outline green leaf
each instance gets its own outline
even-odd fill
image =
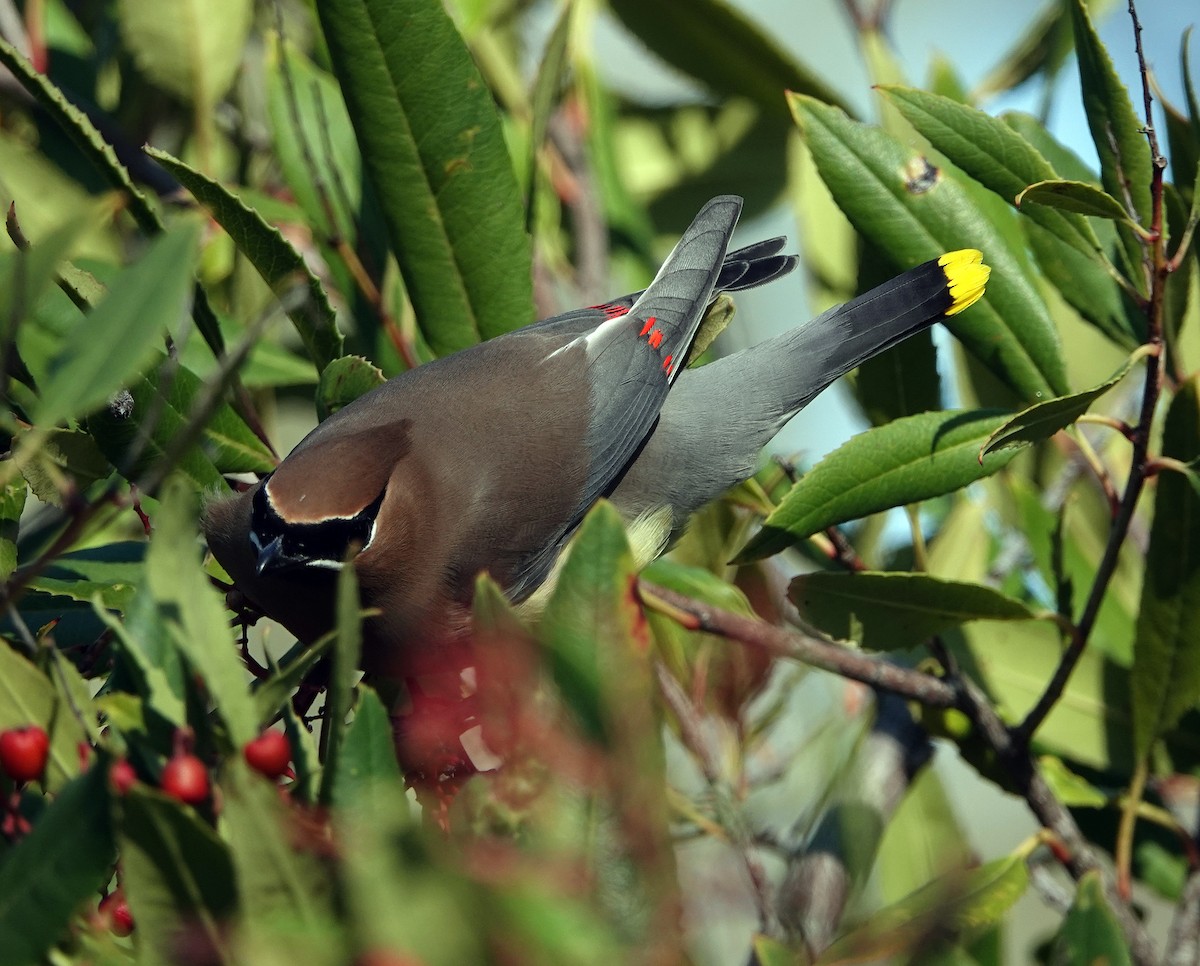
[[[945,580],[918,573],[817,573],[795,577],[789,588],[789,597],[809,621],[839,639],[859,638],[860,645],[877,650],[897,650],[922,644],[934,635],[973,620],[1030,620],[1037,616],[1028,606],[989,587],[977,584]]]
[[[1171,257],[1177,267],[1165,281],[1162,311],[1162,332],[1166,353],[1163,365],[1167,371],[1192,372],[1197,370],[1195,350],[1200,348],[1200,340],[1186,333],[1200,324],[1200,249],[1195,246],[1197,238],[1193,231],[1200,225],[1200,166],[1198,166],[1192,193],[1193,200],[1190,211],[1185,214],[1182,196],[1173,184],[1164,185],[1164,196],[1169,238],[1179,240]]]
[[[290,696],[331,647],[335,639],[333,635],[325,635],[312,645],[298,645],[284,660],[279,668],[269,677],[256,683],[254,690],[254,699],[260,724],[265,725],[275,718]]]
[[[575,895],[554,885],[548,878],[538,881],[527,878],[495,892],[496,916],[503,924],[501,943],[510,948],[534,951],[533,956],[545,963],[614,963],[629,960],[629,946],[624,944],[602,908],[603,902],[596,902],[593,895]],[[770,962],[759,958],[759,966],[771,966]],[[795,966],[797,960],[791,959],[787,966]]]
[[[287,312],[303,342],[310,358],[320,371],[343,352],[343,339],[336,326],[335,313],[320,282],[301,256],[279,231],[231,191],[165,152],[148,147],[147,153],[170,171],[215,218],[277,296],[283,299],[298,279],[303,281],[307,294],[301,305],[287,306]]]
[[[482,897],[454,869],[436,861],[440,851],[415,817],[400,783],[374,782],[365,787],[362,795],[334,815],[340,848],[339,879],[348,919],[364,948],[402,950],[410,959],[435,966],[488,962],[480,918]]]
[[[979,110],[938,95],[918,90],[894,86],[877,87],[925,139],[953,163],[1010,204],[1018,204],[1017,198],[1031,184],[1050,181],[1058,176],[1051,164],[1027,141],[1007,124]],[[1092,258],[1100,245],[1099,239],[1084,218],[1042,206],[1028,210],[1026,214],[1061,240]]]
[[[1135,113],[1127,90],[1116,72],[1111,59],[1094,28],[1084,0],[1073,0],[1071,8],[1084,107],[1101,166],[1101,179],[1106,191],[1115,198],[1131,198],[1134,215],[1146,227],[1151,223],[1152,209],[1150,189],[1152,177],[1150,152],[1143,128],[1145,122]]]
[[[323,236],[352,240],[358,238],[355,223],[363,198],[361,159],[346,106],[336,82],[290,43],[280,41],[275,33],[268,38],[266,94],[273,148],[285,181],[312,226],[319,229],[318,240]]]
[[[1054,941],[1050,962],[1053,966],[1075,966],[1079,964],[1102,964],[1106,966],[1130,966],[1132,959],[1122,930],[1104,895],[1099,872],[1092,871],[1085,874],[1078,882],[1075,899]]]
[[[1197,90],[1193,80],[1191,69],[1190,46],[1193,27],[1189,25],[1184,31],[1181,42],[1181,53],[1180,57],[1181,65],[1182,84],[1188,108],[1189,119],[1196,137],[1200,139],[1200,99],[1197,95]]]
[[[86,732],[46,675],[13,649],[7,642],[0,642],[0,731],[35,724],[46,730],[50,738],[50,748],[44,784],[48,791],[56,792],[80,771],[78,745],[87,739]]]
[[[1196,634],[1200,615],[1200,495],[1181,473],[1163,472],[1157,475],[1154,513],[1135,639],[1132,685],[1135,748],[1139,759],[1149,754],[1155,740],[1175,726],[1182,714],[1200,700],[1200,634]],[[1170,404],[1163,431],[1162,455],[1186,462],[1195,458],[1200,450],[1200,382],[1194,377],[1181,387]]]
[[[362,634],[358,586],[353,566],[345,565],[339,569],[337,583],[336,614],[337,622],[330,681],[327,691],[325,714],[326,726],[322,734],[323,762],[322,780],[319,795],[320,802],[327,805],[331,802],[336,780],[340,772],[340,758],[346,735],[346,720],[352,705],[355,682],[358,676],[362,644]]]
[[[318,379],[318,370],[306,356],[274,342],[259,341],[251,349],[239,372],[243,385],[249,389],[272,389],[295,386],[314,386]],[[189,340],[181,356],[185,367],[205,381],[217,372],[217,365],[211,354],[197,340]],[[235,331],[234,340],[239,335]]]
[[[1109,338],[1129,351],[1144,341],[1145,317],[1137,306],[1121,289],[1109,269],[1092,256],[1088,256],[1063,242],[1030,217],[1019,219],[1042,271],[1068,303]],[[1053,137],[1038,119],[1020,112],[1008,112],[1001,118],[1051,163],[1059,177],[1098,185],[1098,177],[1075,153]],[[1141,269],[1129,259],[1112,221],[1100,220],[1089,225],[1098,237],[1104,252],[1124,268],[1124,276],[1136,279]],[[1028,216],[1038,209],[1029,209]]]
[[[35,496],[43,502],[58,506],[63,506],[64,486],[70,486],[75,493],[83,492],[93,483],[110,475],[114,468],[98,447],[93,437],[83,431],[55,428],[44,433],[31,429],[19,429],[13,438],[14,454],[20,454],[23,442],[29,441],[34,449],[32,456],[18,455],[16,461],[20,466],[22,475]]]
[[[162,463],[176,448],[176,442],[191,426],[208,387],[197,375],[158,352],[154,369],[128,385],[124,407],[106,406],[87,419],[87,427],[108,459],[116,465],[125,477],[134,481]],[[206,420],[199,434],[198,444],[178,455],[175,469],[190,480],[197,491],[228,490],[222,473],[270,472],[278,461],[229,403],[221,403]]]
[[[1123,222],[1131,226],[1136,227],[1121,204],[1105,191],[1087,182],[1057,179],[1046,179],[1029,185],[1016,196],[1015,202],[1018,207],[1034,204],[1062,211]]]
[[[41,237],[31,239],[31,248],[6,253],[0,259],[0,322],[6,330],[27,317],[32,307],[46,290],[53,284],[57,273],[81,238],[113,213],[112,198],[77,212],[67,221]]]
[[[1044,754],[1038,758],[1038,767],[1055,797],[1063,804],[1071,808],[1104,808],[1110,804],[1110,797],[1070,769],[1060,758]]]
[[[348,806],[362,794],[364,785],[381,780],[395,783],[402,778],[397,760],[391,721],[385,707],[375,691],[362,685],[359,690],[359,697],[354,718],[346,730],[337,764],[337,773],[334,777],[331,794],[333,806]]]
[[[568,51],[576,4],[567,0],[561,3],[557,19],[546,43],[534,82],[530,102],[529,174],[528,179],[530,200],[527,205],[526,231],[532,234],[534,213],[533,199],[539,153],[543,146],[551,116],[559,100],[568,65]]]
[[[785,91],[794,91],[847,109],[845,100],[818,76],[796,61],[774,41],[773,37],[724,0],[658,0],[652,4],[633,0],[611,0],[609,6],[625,26],[662,59],[722,95],[748,97],[767,111],[786,119]]]
[[[786,152],[791,126],[780,123],[777,116],[742,98],[731,98],[717,105],[688,104],[623,110],[616,153],[631,191],[650,196],[649,213],[655,226],[672,233],[682,232],[705,203],[733,183],[744,197],[746,218],[767,208],[780,197],[786,186]],[[754,179],[745,179],[746,170],[755,170]]]
[[[617,143],[619,132],[623,130],[617,98],[602,78],[602,71],[590,57],[587,45],[582,45],[573,51],[573,66],[576,89],[579,93],[588,122],[585,131],[585,146],[595,173],[596,188],[611,230],[627,236],[629,246],[645,264],[646,273],[652,272],[655,231],[647,214],[644,202],[636,199],[626,181]]]
[[[19,532],[19,524],[29,491],[24,480],[9,480],[0,490],[0,580],[7,581],[16,568],[18,559],[17,540]]]
[[[763,528],[737,557],[739,563],[768,556],[830,526],[895,507],[955,491],[1002,468],[1017,454],[1013,451],[989,454],[980,464],[979,449],[992,432],[1007,421],[1007,414],[986,410],[975,411],[954,410],[910,416],[855,436],[808,471],[765,522]]]
[[[1131,357],[1110,379],[1090,390],[1038,403],[1020,412],[991,434],[982,447],[981,456],[1008,448],[1019,448],[1048,439],[1061,430],[1073,424],[1090,409],[1093,402],[1110,390],[1128,374],[1134,361]]]
[[[147,706],[168,722],[180,728],[187,726],[187,669],[178,650],[171,645],[167,627],[153,597],[143,583],[133,598],[121,621],[97,605],[97,611],[101,619],[113,632],[119,650],[128,661],[128,667],[137,684],[136,690]]]
[[[1021,223],[1039,268],[1067,303],[1087,321],[1118,346],[1129,352],[1142,341],[1135,333],[1145,330],[1145,318],[1123,292],[1114,278],[1094,257],[1086,256],[1062,242],[1032,220],[1022,219]]]
[[[1104,653],[1089,646],[1072,675],[1066,691],[1036,735],[1039,748],[1091,769],[1126,774],[1134,766],[1132,714],[1129,705],[1129,672]],[[979,680],[1005,720],[1020,720],[1044,691],[1062,652],[1061,630],[1047,622],[979,622],[963,626],[960,641],[953,632],[946,637],[967,673]],[[1181,728],[1167,738],[1168,751],[1182,760],[1195,761],[1200,755],[1200,737]]]
[[[558,687],[589,737],[604,744],[614,742],[613,719],[622,702],[611,693],[610,664],[630,657],[637,639],[644,642],[649,632],[636,600],[634,559],[618,511],[606,501],[601,501],[587,514],[570,548],[569,555],[544,613],[539,636],[548,652],[551,669]],[[629,682],[634,678],[632,665],[626,672]]]
[[[69,137],[109,184],[129,201],[129,210],[143,231],[153,234],[162,230],[162,223],[145,197],[134,185],[125,166],[118,160],[115,152],[86,115],[66,98],[63,94],[45,75],[38,71],[7,41],[0,39],[0,62],[11,71],[26,90]]]
[[[651,584],[660,586],[738,614],[753,616],[755,611],[740,588],[703,567],[685,565],[668,557],[659,557],[649,563],[641,572],[642,579]]]
[[[875,866],[880,900],[885,903],[898,901],[930,881],[971,864],[975,854],[948,794],[945,781],[937,768],[921,768],[912,778],[903,796],[883,831]]]
[[[176,647],[203,678],[217,712],[226,724],[231,742],[237,748],[258,735],[258,717],[249,693],[248,676],[235,650],[224,605],[202,569],[197,538],[197,503],[195,493],[177,476],[166,484],[146,560],[147,584],[159,604]]]
[[[122,883],[136,923],[140,958],[155,963],[177,962],[180,936],[195,934],[215,951],[226,951],[222,961],[229,962],[226,923],[237,907],[238,897],[229,849],[195,811],[153,789],[138,784],[121,798],[118,838],[122,867]]]
[[[185,314],[193,283],[192,273],[200,224],[189,221],[152,241],[144,255],[115,278],[105,299],[87,315],[80,318],[75,334],[67,339],[46,382],[33,422],[45,430],[66,418],[90,414],[151,362],[155,339],[165,332],[175,332]]]
[[[319,417],[323,420],[366,393],[384,383],[387,379],[379,368],[362,356],[346,356],[333,361],[321,371],[317,388],[316,403]]]
[[[62,555],[43,573],[31,579],[29,586],[33,589],[87,603],[97,600],[102,607],[117,611],[126,611],[137,587],[145,580],[143,561],[145,543],[132,541],[115,541],[104,545]]]
[[[762,934],[756,934],[752,940],[752,948],[753,952],[752,961],[760,966],[796,966],[807,961],[800,952],[769,936]]]
[[[1011,525],[1025,536],[1037,571],[1047,587],[1055,589],[1065,581],[1064,606],[1074,614],[1081,611],[1105,550],[1107,530],[1111,520],[1111,508],[1106,498],[1096,488],[1077,492],[1070,501],[1053,512],[1042,505],[1042,492],[1025,479],[1014,474],[1006,483],[1015,513]],[[1102,602],[1088,649],[1109,656],[1127,669],[1131,663],[1134,622],[1144,565],[1143,552],[1127,540],[1120,552],[1116,571]],[[1117,704],[1110,691],[1110,703]],[[1127,711],[1127,701],[1120,704]]]
[[[326,870],[322,869],[313,853],[300,851],[295,846],[297,830],[290,828],[292,818],[273,784],[248,768],[239,755],[230,757],[221,771],[220,786],[225,794],[222,818],[228,839],[243,914],[261,928],[264,920],[285,921],[309,928],[319,919],[327,900],[332,881]]]
[[[1200,165],[1200,129],[1194,128],[1189,118],[1164,98],[1160,101],[1164,115],[1170,161],[1169,167],[1177,188],[1186,193],[1189,188],[1186,182],[1187,172],[1196,170]],[[1186,31],[1184,45],[1188,44]]]
[[[996,859],[970,871],[958,871],[942,877],[874,915],[830,946],[817,961],[817,965],[891,958],[899,948],[926,941],[934,928],[941,935],[976,934],[997,923],[1027,889],[1029,878],[1024,858],[1018,855]]]
[[[1047,3],[1009,50],[998,58],[996,64],[981,82],[976,92],[975,100],[983,100],[987,95],[1012,90],[1039,73],[1045,73],[1047,84],[1055,77],[1072,49],[1072,45],[1067,12],[1060,3]]]
[[[253,11],[252,0],[176,0],[169,16],[163,16],[163,8],[153,0],[119,0],[117,7],[122,42],[140,69],[155,86],[204,111],[210,112],[232,84],[242,60]]]
[[[1055,328],[1034,283],[1001,234],[958,183],[882,131],[850,120],[845,114],[809,98],[790,95],[793,113],[827,187],[855,227],[899,265],[914,265],[969,244],[982,250],[992,271],[986,294],[971,310],[948,321],[947,327],[990,370],[1028,401],[1067,392],[1065,367]]]
[[[4,854],[0,866],[0,966],[22,966],[43,961],[54,945],[63,937],[78,906],[99,890],[108,881],[115,855],[107,805],[106,770],[98,765],[62,788],[34,825],[32,832]]]
[[[318,10],[335,72],[339,78],[363,155],[422,334],[437,353],[447,354],[532,321],[531,243],[523,228],[523,205],[493,99],[440,0],[320,0]]]

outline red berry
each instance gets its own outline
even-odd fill
[[[126,759],[122,758],[115,761],[112,765],[109,772],[109,778],[113,791],[119,796],[124,796],[137,781],[136,771]]]
[[[244,745],[243,754],[247,763],[251,768],[270,779],[276,780],[287,772],[292,753],[289,740],[284,733],[276,730],[268,730]]]
[[[209,793],[209,784],[207,771],[200,759],[191,754],[184,753],[173,756],[164,767],[160,780],[161,789],[172,797],[188,804],[197,805],[205,801]]]
[[[49,739],[47,734],[40,726],[33,725],[9,730],[0,733],[0,766],[14,782],[27,782],[41,777],[45,769],[49,751]]]
[[[127,936],[134,930],[134,921],[127,902],[121,890],[117,889],[102,898],[98,905],[98,911],[104,922],[111,932],[118,936]]]

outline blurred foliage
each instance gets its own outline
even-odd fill
[[[1142,118],[1142,77],[1118,77],[1082,0],[1049,3],[975,93],[941,60],[926,91],[906,85],[871,4],[847,3],[879,95],[880,125],[847,114],[848,97],[727,0],[681,3],[496,0],[181,0],[169,10],[145,0],[0,0],[0,193],[8,224],[0,245],[0,385],[7,450],[0,486],[4,640],[0,642],[0,730],[38,723],[52,743],[44,780],[18,788],[0,776],[0,963],[383,964],[694,962],[828,963],[885,957],[897,962],[1000,963],[1011,909],[1049,853],[1032,840],[981,866],[934,772],[925,767],[886,804],[866,755],[879,731],[870,690],[642,610],[622,521],[602,503],[582,526],[542,622],[530,628],[484,577],[476,590],[477,718],[501,766],[413,797],[394,759],[390,695],[358,680],[356,591],[347,568],[336,638],[306,652],[234,641],[218,566],[200,557],[199,502],[276,465],[277,413],[302,401],[325,417],[394,373],[567,307],[645,285],[662,246],[712,193],[740,192],[755,212],[786,198],[798,215],[814,313],[947,249],[982,248],[993,275],[983,301],[947,324],[953,344],[921,337],[862,368],[854,395],[873,428],[796,476],[774,464],[705,512],[646,579],[739,615],[783,622],[790,598],[816,628],[909,666],[960,665],[1012,725],[1037,707],[1036,769],[1118,867],[1174,902],[1196,861],[1200,675],[1200,246],[1200,115],[1184,37],[1185,103],[1162,105],[1169,178],[1157,181]],[[984,99],[1064,70],[1073,46],[1100,168],[1094,171],[1029,115],[988,113]],[[1128,938],[1097,875],[1083,875],[1051,947],[1055,963],[1129,961]],[[697,87],[690,100],[649,103],[612,90],[595,28],[608,16]],[[784,888],[831,827],[848,866],[845,900],[819,943],[805,898]],[[1009,784],[993,744],[959,710],[928,707],[918,717],[985,778]],[[158,789],[165,762],[186,746],[203,759],[217,791],[195,806]],[[290,737],[293,770],[277,787],[244,765],[240,747],[272,724]],[[119,889],[137,924],[128,938],[111,932],[96,899]],[[785,550],[810,571],[787,588],[771,555]],[[1071,644],[1087,644],[1060,691],[1049,684]],[[897,545],[881,514],[904,505],[912,527]],[[326,683],[328,712],[308,712]]]

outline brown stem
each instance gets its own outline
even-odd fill
[[[931,707],[949,708],[957,703],[957,693],[942,680],[930,674],[901,666],[792,630],[786,630],[756,619],[740,616],[643,580],[638,583],[643,603],[671,617],[688,629],[705,631],[761,649],[772,655],[800,661],[881,690],[897,694]]]
[[[1008,728],[976,685],[964,676],[957,681],[961,698],[958,708],[966,714],[992,749],[1014,785],[1042,826],[1049,830],[1062,846],[1061,858],[1072,877],[1077,880],[1090,871],[1097,871],[1125,940],[1137,966],[1148,966],[1155,962],[1155,953],[1149,936],[1130,906],[1118,898],[1116,883],[1110,870],[1102,864],[1067,808],[1058,800],[1040,772],[1026,744]]]
[[[1085,650],[1117,563],[1147,477],[1151,425],[1162,388],[1162,327],[1165,284],[1169,274],[1163,228],[1164,195],[1163,174],[1166,162],[1161,155],[1151,116],[1151,94],[1141,41],[1141,28],[1133,0],[1129,0],[1129,11],[1133,21],[1146,116],[1146,133],[1152,157],[1152,214],[1148,260],[1152,269],[1150,296],[1146,304],[1147,322],[1147,364],[1140,416],[1130,435],[1133,450],[1129,475],[1121,502],[1111,527],[1107,544],[1076,629],[1046,689],[1015,732],[1015,737],[1024,744],[1030,740],[1060,698],[1073,671]]]
[[[729,797],[728,782],[723,781],[716,754],[705,734],[705,725],[698,710],[675,678],[661,661],[656,661],[654,667],[660,693],[679,725],[681,741],[696,761],[712,794],[718,797]],[[722,829],[727,835],[730,844],[737,852],[751,887],[759,920],[759,929],[765,932],[772,928],[773,918],[768,881],[761,863],[755,854],[756,840],[752,831],[741,818],[737,810],[729,809]]]

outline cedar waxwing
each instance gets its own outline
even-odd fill
[[[364,604],[381,612],[364,623],[364,660],[371,670],[414,675],[466,633],[476,573],[487,570],[515,603],[529,599],[552,573],[556,560],[592,503],[606,495],[636,528],[644,562],[661,552],[694,511],[755,471],[760,451],[785,423],[830,383],[860,363],[980,298],[989,272],[977,251],[959,251],[925,263],[797,329],[698,368],[683,365],[706,310],[717,293],[749,289],[793,270],[797,258],[779,254],[785,239],[773,239],[725,254],[743,201],[723,195],[702,208],[646,291],[549,318],[399,375],[333,414],[307,436],[272,474],[251,489],[207,507],[204,523],[210,548],[247,599],[308,643],[332,627],[335,574],[352,545],[360,547],[354,562]]]

